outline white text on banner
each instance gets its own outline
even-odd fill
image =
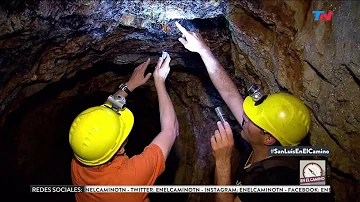
[[[243,186],[209,186],[203,185],[201,186],[84,186],[84,192],[101,193],[144,193],[142,192],[151,193],[330,193],[330,185],[312,186]]]

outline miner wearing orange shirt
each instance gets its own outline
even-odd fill
[[[145,71],[151,59],[149,59],[135,69],[130,79],[127,83],[120,85],[119,90],[113,95],[109,96],[105,104],[87,109],[79,114],[72,123],[69,134],[69,141],[74,153],[71,168],[72,181],[74,185],[82,186],[91,185],[153,185],[158,177],[165,169],[165,162],[178,134],[178,123],[174,108],[166,89],[165,81],[170,69],[169,65],[171,58],[166,52],[166,59],[159,58],[157,65],[153,74],[154,81],[158,96],[160,115],[161,131],[154,139],[144,150],[141,154],[129,158],[125,153],[125,147],[127,143],[128,136],[133,127],[134,119],[132,112],[126,108],[126,96],[137,87],[142,85],[150,78],[151,72],[144,77]],[[91,202],[96,201],[107,202],[118,201],[127,202],[150,201],[147,197],[147,193],[76,193],[75,195],[77,202]]]

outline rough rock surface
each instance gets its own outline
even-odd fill
[[[289,1],[285,3],[274,1],[264,1],[260,3],[255,2],[248,2],[234,3],[228,10],[229,27],[233,34],[234,49],[233,56],[236,68],[235,73],[239,78],[245,78],[248,86],[253,82],[260,83],[270,92],[287,91],[301,98],[312,111],[313,126],[310,132],[310,141],[312,145],[321,146],[330,146],[332,155],[328,158],[328,169],[329,180],[333,187],[337,200],[342,201],[358,200],[358,196],[349,194],[348,188],[358,194],[360,189],[359,182],[360,178],[359,149],[357,144],[359,140],[360,123],[359,119],[360,113],[360,60],[359,38],[357,34],[360,28],[355,25],[359,20],[356,14],[360,8],[360,3],[353,1],[305,2]],[[332,10],[334,13],[331,21],[315,21],[311,10]]]
[[[134,68],[148,57],[152,59],[152,67],[162,50],[168,50],[172,58],[172,72],[169,76],[168,87],[179,118],[181,134],[174,147],[174,153],[168,163],[168,170],[158,183],[190,184],[211,184],[214,164],[208,137],[214,132],[216,118],[213,108],[223,103],[210,81],[198,55],[186,51],[176,39],[181,35],[175,28],[174,21],[178,20],[188,29],[201,32],[220,61],[231,75],[244,96],[244,89],[252,83],[260,84],[267,92],[287,91],[301,98],[312,111],[313,126],[310,133],[310,144],[318,146],[330,146],[332,154],[328,159],[328,177],[337,201],[356,201],[360,192],[359,153],[360,129],[360,59],[358,15],[360,3],[356,1],[215,1],[170,1],[166,4],[155,1],[130,1],[78,0],[65,2],[53,0],[4,1],[0,10],[0,118],[2,151],[1,156],[8,161],[10,166],[3,169],[9,173],[4,179],[10,183],[21,181],[24,186],[37,183],[60,184],[71,183],[67,175],[69,151],[67,140],[67,129],[73,116],[85,108],[102,102],[107,95],[115,90],[117,85],[127,79]],[[135,154],[148,143],[158,130],[157,98],[153,84],[150,80],[145,86],[141,87],[131,100],[135,114],[139,114],[139,125],[146,125],[151,133],[149,137],[141,137],[141,131],[134,131],[134,140],[144,138],[139,147],[128,153]],[[212,194],[169,195],[169,200],[212,201]],[[330,21],[315,21],[311,10],[331,10],[335,13]],[[227,22],[218,15],[223,15]],[[150,125],[146,120],[153,120]]]

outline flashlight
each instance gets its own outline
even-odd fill
[[[226,121],[224,117],[225,114],[221,108],[222,107],[216,107],[215,110],[218,117],[223,124],[224,124],[225,120]]]
[[[247,150],[250,147],[248,143],[241,137],[241,133],[243,129],[241,125],[230,115],[231,113],[227,107],[223,106],[219,106],[215,108],[215,111],[218,117],[224,126],[225,121],[226,122],[228,122],[233,133],[234,141],[234,143],[237,149],[242,152]]]
[[[162,56],[161,56],[163,60],[166,59],[167,55],[166,51],[162,51]]]

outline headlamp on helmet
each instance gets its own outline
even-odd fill
[[[260,87],[259,87],[254,84],[252,84],[250,88],[248,90],[249,95],[250,95],[255,103],[255,107],[256,106],[262,103],[267,97],[267,96]]]
[[[111,103],[111,109],[117,113],[120,111],[123,111],[126,107],[126,101],[125,96],[124,98],[121,94],[117,93],[113,93],[115,94],[109,96],[107,100],[107,101]]]

